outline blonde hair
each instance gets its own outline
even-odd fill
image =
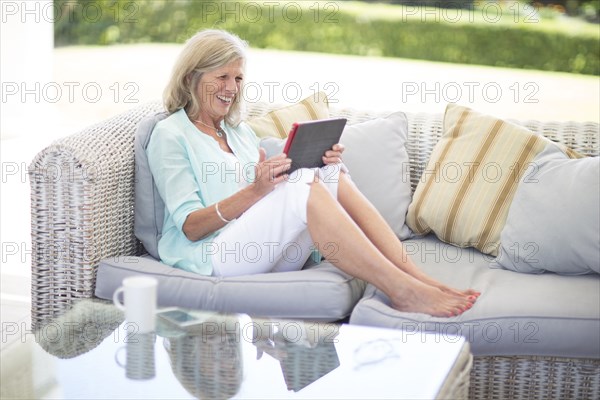
[[[173,68],[169,83],[165,89],[163,95],[164,107],[170,114],[184,108],[189,116],[196,117],[200,111],[200,103],[196,89],[204,73],[214,70],[240,59],[245,63],[247,43],[235,35],[222,30],[209,29],[198,32],[187,41]],[[232,126],[237,126],[241,120],[242,97],[241,88],[225,118],[225,122]]]

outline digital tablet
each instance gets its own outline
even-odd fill
[[[340,138],[347,121],[345,118],[336,118],[332,119],[326,119],[303,122],[298,122],[293,124],[289,134],[283,151],[292,161],[291,167],[287,172],[288,174],[299,168],[312,168],[324,166],[322,158],[327,150],[330,150],[334,144],[339,143]]]

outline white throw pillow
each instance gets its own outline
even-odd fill
[[[347,147],[342,157],[353,181],[361,191],[373,204],[401,240],[411,237],[411,231],[405,224],[406,213],[412,197],[409,166],[409,157],[405,146],[408,135],[408,122],[405,114],[401,112],[396,112],[384,118],[379,118],[352,125],[347,125],[339,141]]]

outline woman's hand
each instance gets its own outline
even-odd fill
[[[323,160],[324,164],[328,165],[331,164],[337,164],[342,162],[341,156],[345,149],[344,145],[340,143],[338,143],[333,145],[331,150],[326,151],[324,157],[323,155]]]
[[[291,167],[291,160],[284,154],[278,154],[266,160],[266,153],[263,148],[259,148],[259,161],[255,169],[255,179],[253,183],[253,190],[262,197],[272,191],[276,185],[284,181],[287,177],[286,171]]]

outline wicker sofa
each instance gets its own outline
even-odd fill
[[[57,141],[37,155],[30,166],[32,235],[32,321],[35,325],[61,314],[77,299],[95,297],[98,265],[102,260],[111,259],[127,263],[128,259],[144,254],[144,248],[134,234],[134,187],[136,172],[134,157],[134,135],[141,120],[163,110],[159,103],[152,102],[92,126],[85,130]],[[600,342],[588,356],[566,357],[562,354],[530,354],[525,345],[518,354],[496,354],[484,351],[474,354],[474,365],[471,375],[470,398],[597,398],[600,394]],[[410,183],[414,192],[433,148],[442,134],[442,115],[407,114],[409,124],[407,150],[410,157]],[[598,156],[599,126],[595,123],[568,123],[521,121],[522,125],[588,156]],[[392,314],[382,318],[386,311],[386,298],[369,286],[359,304],[361,315],[353,314],[350,323],[396,326],[397,316]],[[350,125],[388,114],[386,113],[339,109],[331,109],[331,116],[346,116]],[[248,116],[263,115],[274,107],[260,103],[251,105]],[[592,334],[600,335],[599,321],[591,317]],[[377,309],[378,317],[369,319],[368,307]],[[598,288],[599,276],[588,276],[594,286]],[[580,295],[593,299],[599,296],[597,291]],[[355,286],[362,291],[365,286]],[[591,315],[599,312],[593,308]],[[515,279],[520,274],[512,273]]]

